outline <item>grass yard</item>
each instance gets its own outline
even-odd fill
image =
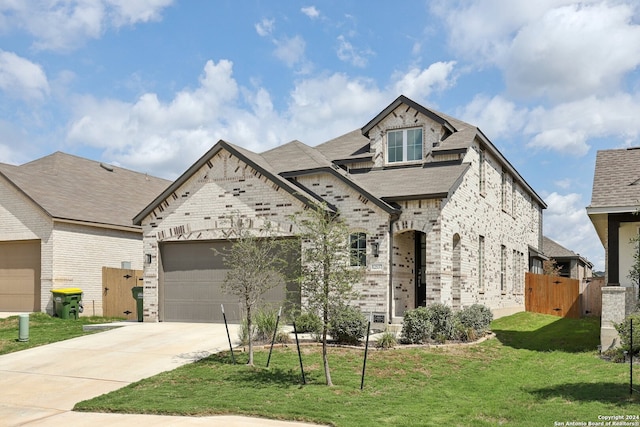
[[[542,426],[552,426],[570,422],[599,422],[599,416],[620,415],[634,417],[640,416],[640,398],[629,399],[628,383],[629,365],[607,363],[598,357],[599,319],[561,319],[527,312],[493,321],[492,328],[498,337],[473,346],[437,348],[408,348],[369,352],[364,391],[360,390],[363,349],[331,348],[330,359],[335,387],[324,386],[319,346],[303,346],[303,358],[308,385],[302,386],[295,344],[274,350],[270,369],[264,369],[269,350],[256,352],[256,368],[232,364],[229,353],[213,355],[200,361],[139,382],[114,392],[78,404],[74,410],[188,415],[241,414],[279,419],[300,420],[338,426]],[[242,354],[236,357],[246,361],[246,356]],[[635,375],[640,379],[640,368]]]
[[[0,355],[22,350],[33,347],[73,338],[79,336],[94,333],[93,331],[87,332],[83,331],[83,325],[103,323],[111,322],[119,319],[99,317],[81,317],[77,320],[71,319],[63,319],[52,317],[45,313],[31,313],[29,317],[29,342],[18,342],[19,332],[19,316],[12,316],[4,319],[0,319]]]

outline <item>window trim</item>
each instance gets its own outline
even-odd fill
[[[349,265],[352,267],[367,267],[367,237],[366,232],[359,232],[353,232],[349,234]],[[353,246],[355,242],[356,247]]]
[[[394,165],[401,164],[422,162],[424,158],[425,152],[424,130],[422,126],[418,126],[414,127],[391,129],[387,130],[385,138],[385,163],[388,165]],[[389,135],[392,133],[397,133],[402,132],[402,160],[389,161]],[[420,154],[418,158],[409,160],[408,157],[410,147],[408,143],[408,131],[420,130]]]

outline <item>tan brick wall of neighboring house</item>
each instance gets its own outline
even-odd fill
[[[27,240],[39,239],[41,243],[41,287],[40,292],[41,310],[53,314],[53,308],[51,288],[78,287],[84,290],[85,314],[92,315],[95,301],[95,315],[102,315],[102,266],[121,268],[121,261],[130,261],[133,269],[142,269],[142,237],[140,233],[114,230],[65,223],[55,222],[36,205],[12,187],[2,184],[0,188],[0,224],[0,241]]]
[[[76,287],[83,290],[84,315],[102,315],[102,300],[103,296],[102,281],[102,267],[121,268],[123,261],[130,263],[132,269],[142,269],[143,264],[142,249],[142,237],[140,233],[93,227],[75,224],[56,222],[52,235],[53,247],[53,263],[52,286],[42,289],[42,297],[43,309],[53,313],[53,307],[51,289],[59,288]]]
[[[46,289],[51,289],[52,279],[52,241],[51,236],[53,225],[52,219],[23,194],[0,178],[0,215],[0,241],[33,240],[41,240],[41,292],[43,295]],[[41,311],[46,309],[46,300],[41,298]]]

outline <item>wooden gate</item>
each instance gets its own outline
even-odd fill
[[[115,268],[102,267],[103,315],[107,317],[123,317],[129,320],[137,320],[136,302],[132,294],[132,288],[136,286],[142,286],[143,274],[142,270],[121,269]]]
[[[605,286],[605,277],[591,277],[583,288],[581,304],[582,305],[583,315],[600,317],[602,312],[602,287]]]
[[[555,276],[526,273],[526,288],[525,307],[526,311],[554,315],[562,317],[580,318],[581,314],[580,301],[579,280]]]

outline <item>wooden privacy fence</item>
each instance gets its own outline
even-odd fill
[[[102,267],[103,293],[103,316],[112,317],[123,317],[129,320],[137,320],[136,301],[133,297],[132,288],[136,286],[142,286],[142,270],[120,269],[116,268]]]
[[[555,276],[526,273],[526,286],[525,307],[526,311],[554,315],[562,317],[580,318],[581,314],[579,280]]]
[[[600,317],[602,312],[602,287],[605,286],[605,277],[591,277],[583,287],[582,294],[581,304],[583,312],[583,315]]]

